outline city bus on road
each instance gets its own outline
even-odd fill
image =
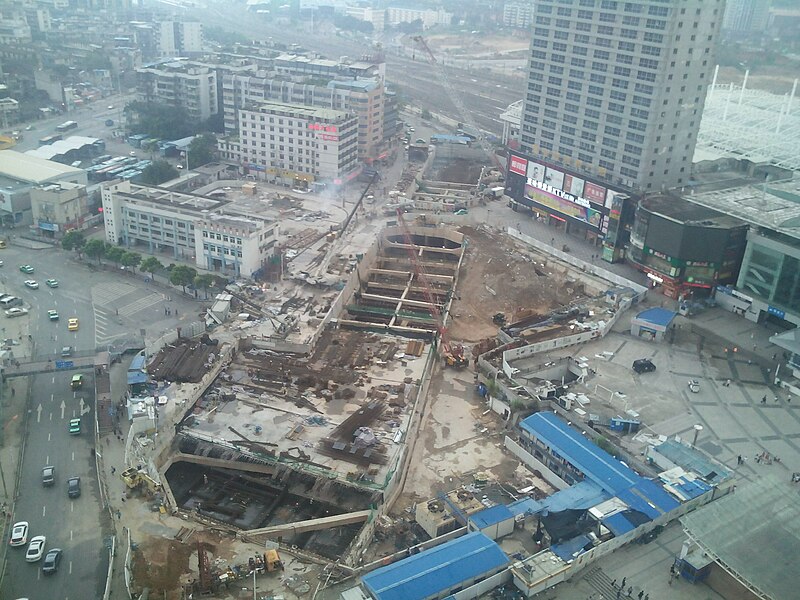
[[[64,132],[78,127],[78,123],[74,121],[67,121],[54,128],[59,132]]]
[[[54,142],[62,140],[62,136],[60,134],[57,134],[44,137],[39,140],[39,146],[49,145],[54,143]]]

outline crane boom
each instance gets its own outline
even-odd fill
[[[442,313],[432,291],[432,287],[423,266],[418,259],[417,254],[414,250],[414,246],[410,231],[404,217],[402,209],[398,208],[397,214],[398,223],[402,231],[404,241],[408,249],[409,258],[411,262],[416,280],[420,285],[426,301],[430,306],[431,313],[435,320],[437,329],[446,360],[450,365],[462,368],[468,363],[463,356],[463,348],[459,345],[451,345]]]
[[[497,168],[502,172],[504,168],[486,139],[485,135],[473,119],[471,111],[465,105],[459,93],[451,83],[446,70],[442,64],[438,61],[425,40],[421,35],[413,36],[413,40],[420,44],[427,55],[431,64],[436,68],[442,80],[442,84],[451,100],[456,107],[462,120],[477,134],[477,140],[480,147],[492,161]]]

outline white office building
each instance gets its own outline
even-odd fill
[[[174,61],[152,65],[137,69],[137,101],[158,103],[185,109],[192,120],[206,120],[219,111],[216,71],[209,66],[189,61]]]
[[[102,187],[103,212],[107,242],[169,259],[192,262],[199,268],[237,277],[251,277],[261,268],[274,250],[278,229],[276,221],[250,213],[230,201],[142,186],[126,181],[107,184]]]
[[[273,102],[265,102],[239,110],[239,140],[242,166],[259,178],[268,180],[279,178],[311,182],[319,179],[339,183],[356,175],[358,162],[358,120],[356,116],[342,111],[315,107]]]

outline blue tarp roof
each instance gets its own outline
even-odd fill
[[[128,371],[143,371],[145,368],[146,357],[143,353],[139,353],[133,358],[128,368]]]
[[[473,514],[469,519],[479,529],[483,529],[510,519],[514,518],[514,513],[505,505],[497,505]]]
[[[673,463],[687,471],[691,471],[713,483],[719,483],[730,478],[732,474],[724,465],[712,461],[696,450],[674,439],[669,439],[652,449],[665,457]]]
[[[147,383],[148,379],[148,375],[146,373],[139,371],[129,371],[127,375],[127,385],[133,385]]]
[[[433,596],[460,585],[464,582],[494,573],[509,563],[509,559],[496,543],[480,532],[473,532],[376,570],[362,577],[363,583],[376,600],[419,600]]]
[[[590,538],[583,534],[559,544],[555,544],[550,547],[550,550],[560,558],[566,562],[572,561],[578,555],[583,553],[582,549],[590,542]]]
[[[561,512],[565,510],[588,509],[612,497],[609,493],[605,492],[591,481],[584,480],[540,500],[535,500],[531,498],[524,498],[511,503],[507,506],[515,515],[526,514],[534,515],[549,512]]]
[[[676,315],[677,314],[673,311],[657,307],[644,310],[636,315],[636,319],[649,322],[655,325],[666,327],[670,324]]]
[[[680,502],[673,497],[657,483],[651,480],[641,478],[639,482],[635,485],[626,490],[620,491],[616,496],[633,509],[643,513],[652,519],[654,519],[680,506]]]
[[[520,427],[545,443],[555,455],[563,457],[584,474],[586,478],[594,482],[606,491],[614,495],[638,483],[641,479],[636,473],[569,426],[555,414],[550,412],[538,412],[521,421]]]
[[[602,520],[602,523],[617,537],[621,536],[633,530],[637,525],[629,521],[626,517],[624,513],[620,512],[610,516]]]

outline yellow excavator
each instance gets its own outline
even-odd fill
[[[162,492],[162,486],[143,471],[134,467],[130,467],[121,472],[121,478],[129,489],[134,490],[147,490],[148,493],[153,494]]]

